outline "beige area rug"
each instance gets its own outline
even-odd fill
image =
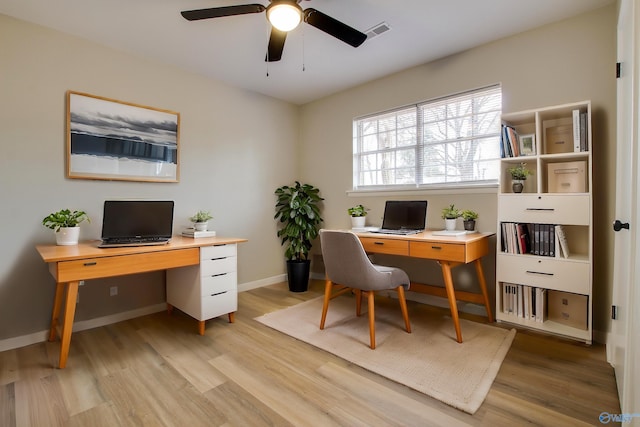
[[[370,350],[366,304],[363,300],[363,316],[355,317],[355,300],[353,296],[341,296],[331,300],[324,331],[319,329],[323,298],[321,297],[255,318],[256,320],[274,329],[336,355],[366,369],[400,383],[473,415],[483,402],[515,337],[515,329],[507,330],[485,324],[461,320],[462,344],[456,343],[452,319],[441,312],[420,304],[409,304],[409,312],[412,328],[411,335],[406,332],[397,300],[381,297],[376,299],[376,350]]]

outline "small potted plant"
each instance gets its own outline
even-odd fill
[[[475,229],[475,221],[478,217],[478,213],[474,211],[466,209],[461,212],[461,216],[463,220],[464,229],[467,231],[474,231]]]
[[[51,213],[42,220],[42,224],[46,227],[55,230],[56,244],[65,246],[78,244],[79,239],[79,233],[80,231],[79,224],[84,221],[91,222],[88,216],[84,211],[80,211],[67,209],[63,209],[59,211]]]
[[[194,229],[197,231],[207,231],[208,221],[213,218],[209,211],[200,210],[193,216],[188,219],[194,223]]]
[[[365,226],[366,217],[367,213],[367,209],[361,204],[350,208],[348,208],[348,214],[350,215],[352,224],[352,228],[364,228]]]
[[[456,224],[456,219],[461,216],[460,210],[455,207],[453,203],[447,207],[443,208],[441,217],[445,220],[445,230],[455,230]]]
[[[511,176],[512,180],[512,188],[514,193],[522,193],[524,186],[524,182],[531,173],[526,167],[526,163],[520,163],[519,165],[509,168],[508,171]]]

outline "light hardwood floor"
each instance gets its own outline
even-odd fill
[[[289,293],[285,283],[239,293],[239,308],[234,325],[224,316],[208,322],[205,336],[197,335],[197,322],[180,312],[155,314],[73,334],[67,369],[54,369],[59,343],[42,343],[0,353],[0,426],[394,426],[469,425],[498,426],[535,425],[556,426],[601,425],[598,417],[603,412],[620,413],[613,370],[605,361],[605,351],[602,345],[589,346],[520,330],[485,401],[473,416],[358,367],[330,354],[275,331],[253,320],[257,316],[322,295],[323,282],[314,281],[306,293]]]

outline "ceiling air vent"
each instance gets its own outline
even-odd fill
[[[365,31],[365,33],[367,36],[367,40],[368,40],[383,34],[391,29],[389,25],[385,22],[381,22],[383,23],[378,24],[371,28]]]

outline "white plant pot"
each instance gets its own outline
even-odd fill
[[[456,229],[456,219],[445,219],[445,230],[450,231],[452,231]]]
[[[79,240],[80,227],[60,227],[56,233],[55,231],[56,240],[56,244],[64,246],[73,245],[77,245]]]
[[[194,224],[194,229],[197,231],[205,231],[207,230],[208,222],[197,222],[195,223]]]
[[[366,218],[365,216],[360,216],[362,217],[351,217],[351,220],[352,228],[365,228]]]

